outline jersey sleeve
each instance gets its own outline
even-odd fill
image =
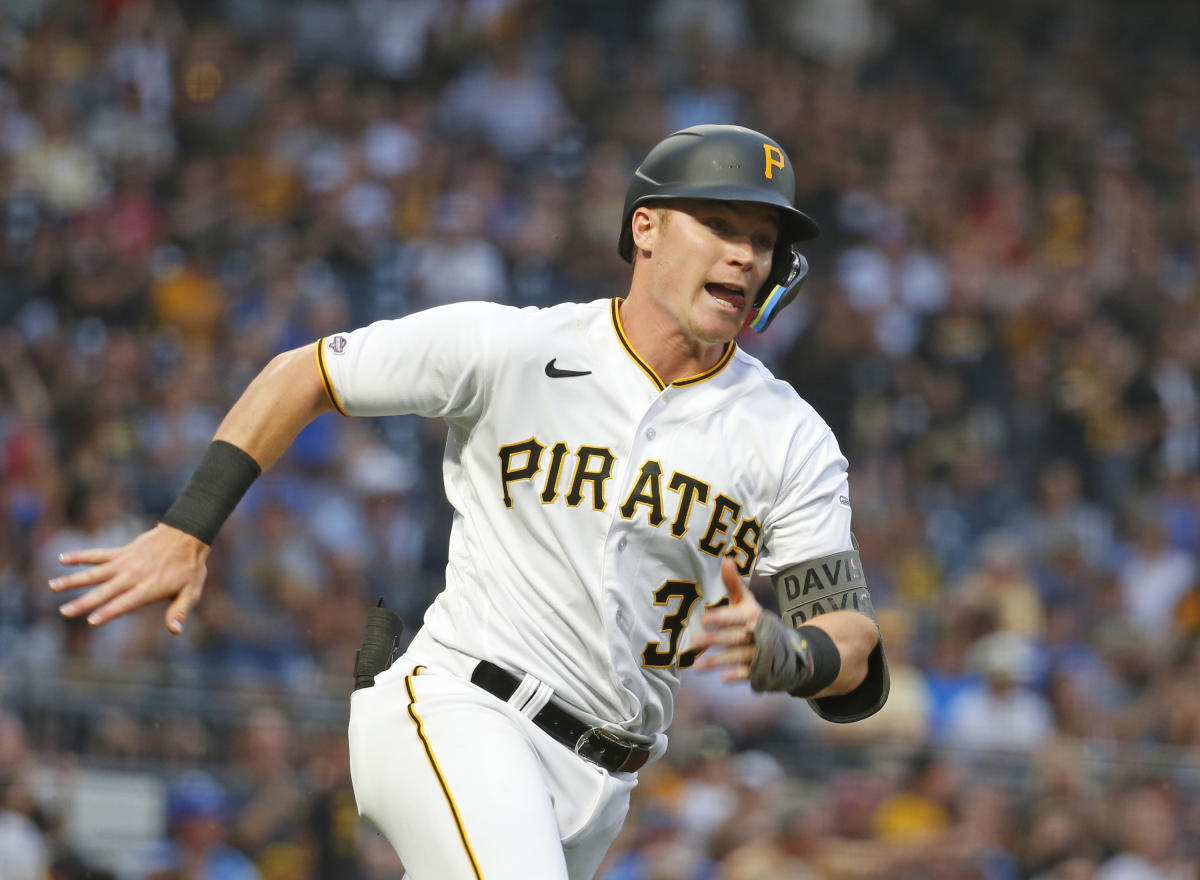
[[[821,422],[821,429],[814,443],[792,451],[795,461],[785,472],[779,496],[764,524],[763,550],[755,569],[756,573],[770,575],[804,561],[851,549],[853,545],[847,469],[848,465],[831,430]]]
[[[373,416],[408,414],[455,419],[476,419],[486,404],[486,380],[491,359],[496,355],[497,340],[514,309],[487,302],[464,302],[437,307],[396,319],[376,322],[353,331],[334,334],[319,340],[317,355],[325,387],[335,407],[344,415]]]
[[[851,528],[847,464],[831,431],[822,423],[822,433],[785,482],[774,516],[768,518],[764,533],[764,553],[756,572],[772,575],[801,563],[856,548]],[[871,716],[885,704],[890,690],[890,674],[881,638],[868,657],[866,678],[856,689],[846,694],[810,700],[810,704],[820,717],[836,723],[847,723]]]

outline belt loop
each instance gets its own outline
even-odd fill
[[[526,713],[526,708],[531,700],[537,696],[540,681],[527,673],[520,681],[512,695],[507,702],[519,712]]]
[[[547,684],[538,680],[527,674],[525,680],[536,682],[536,688],[519,711],[531,719],[539,713],[549,701],[553,693],[553,689]]]

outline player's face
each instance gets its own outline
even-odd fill
[[[665,204],[655,254],[658,299],[688,336],[703,343],[727,342],[735,337],[742,328],[753,307],[754,298],[770,272],[778,227],[778,211],[772,207],[748,203],[693,200],[682,200]]]

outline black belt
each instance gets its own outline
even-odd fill
[[[645,764],[650,754],[649,748],[621,740],[606,730],[591,726],[555,705],[548,702],[531,720],[556,740],[586,759],[612,772],[635,772]],[[480,661],[471,675],[471,682],[507,703],[522,680],[489,661]]]

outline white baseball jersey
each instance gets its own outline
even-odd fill
[[[414,647],[424,639],[535,677],[553,687],[556,697],[583,718],[658,740],[670,721],[680,668],[695,660],[687,649],[705,608],[724,597],[720,558],[732,552],[742,573],[771,573],[796,563],[852,548],[846,463],[828,426],[791,388],[731,342],[716,367],[666,387],[624,338],[616,299],[524,310],[478,302],[449,305],[325,338],[316,348],[329,395],[342,414],[365,416],[409,413],[445,417],[450,429],[444,464],[445,493],[455,510],[445,588],[430,608]]]

